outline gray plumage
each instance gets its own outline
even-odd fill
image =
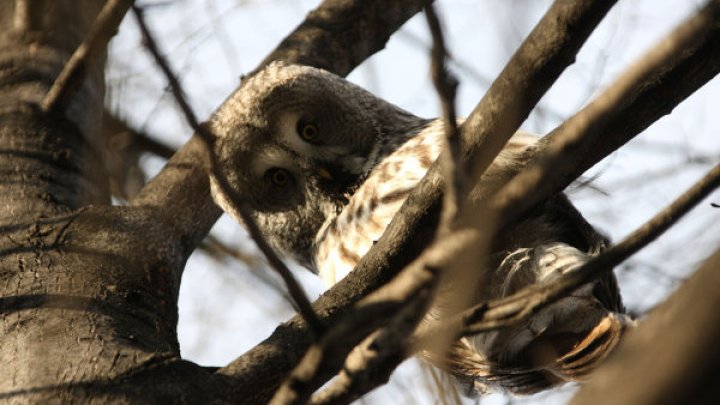
[[[235,191],[247,199],[256,221],[271,245],[321,275],[329,285],[344,277],[379,238],[412,189],[418,183],[441,151],[444,137],[440,121],[421,119],[324,70],[275,62],[244,82],[209,123],[218,138],[215,150],[220,168]],[[457,341],[448,358],[437,362],[476,392],[500,389],[518,393],[530,393],[567,380],[576,380],[587,374],[614,347],[629,320],[625,316],[614,276],[609,275],[541,311],[522,325]],[[605,242],[587,223],[563,195],[559,195],[533,209],[522,222],[500,237],[492,260],[495,270],[486,285],[478,286],[479,300],[508,295],[527,285],[548,280],[573,269],[603,248]],[[512,166],[515,157],[534,142],[536,137],[520,132],[511,139],[494,163],[495,169]],[[241,219],[218,190],[216,180],[211,178],[211,190],[216,203],[237,220]],[[436,361],[430,352],[425,356]]]

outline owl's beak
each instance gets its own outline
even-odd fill
[[[333,181],[334,179],[331,173],[325,168],[321,166],[316,166],[316,174],[321,178],[329,181]]]
[[[332,163],[328,163],[318,164],[316,163],[313,170],[319,181],[319,186],[329,192],[336,194],[346,194],[350,188],[355,186],[358,177],[347,172],[340,166],[333,165]]]

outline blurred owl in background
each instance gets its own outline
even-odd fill
[[[445,140],[441,121],[419,118],[322,69],[274,62],[244,82],[210,121],[210,128],[217,136],[215,151],[219,165],[230,186],[247,199],[257,223],[272,246],[317,273],[330,285],[347,275],[380,237],[411,191],[438,157]],[[625,316],[615,277],[611,273],[547,307],[522,324],[456,341],[448,356],[437,360],[430,352],[425,356],[452,374],[473,394],[499,390],[515,393],[532,393],[566,381],[577,381],[590,372],[617,344],[624,328],[632,322]],[[507,296],[528,285],[550,280],[578,267],[604,247],[604,241],[562,194],[529,211],[524,220],[502,234],[492,257],[493,269],[485,299]],[[516,157],[535,142],[535,136],[520,132],[514,135],[493,164],[498,181],[502,181],[502,167],[511,167]],[[216,203],[237,220],[241,220],[211,174],[211,192]]]

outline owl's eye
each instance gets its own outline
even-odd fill
[[[301,138],[306,141],[311,142],[317,139],[319,132],[317,125],[311,122],[307,122],[302,120],[298,121],[296,130]]]
[[[284,187],[288,185],[292,179],[291,174],[287,170],[280,168],[272,168],[266,171],[265,176],[272,184],[278,187]]]

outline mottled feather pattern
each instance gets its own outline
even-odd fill
[[[218,137],[214,146],[219,167],[235,192],[243,197],[261,231],[273,247],[320,274],[329,286],[346,276],[382,235],[411,192],[438,157],[445,143],[442,121],[422,119],[329,72],[320,69],[274,62],[243,82],[239,90],[228,99],[207,125]],[[423,353],[424,357],[453,374],[472,394],[500,390],[526,395],[567,381],[580,381],[614,349],[626,327],[634,323],[625,314],[614,274],[609,273],[540,310],[521,324],[457,340],[448,353]],[[509,229],[496,236],[496,252],[490,256],[491,270],[467,269],[486,277],[477,286],[477,300],[505,297],[533,284],[551,281],[576,269],[604,248],[605,241],[561,193],[535,207]],[[512,137],[492,165],[482,183],[497,186],[508,180],[522,153],[533,146],[537,137],[520,131]],[[440,287],[428,319],[452,315],[445,310],[454,298],[452,280]],[[242,220],[220,189],[213,172],[211,176],[211,192],[216,203],[236,220]],[[306,123],[311,123],[309,134],[303,134]]]
[[[347,275],[380,237],[409,194],[422,178],[439,155],[445,143],[444,127],[440,119],[431,122],[376,165],[362,184],[351,197],[341,213],[335,217],[328,217],[319,232],[315,244],[314,264],[327,285],[332,285]],[[506,164],[536,141],[536,137],[528,133],[518,132],[508,143],[499,156],[495,164]]]

